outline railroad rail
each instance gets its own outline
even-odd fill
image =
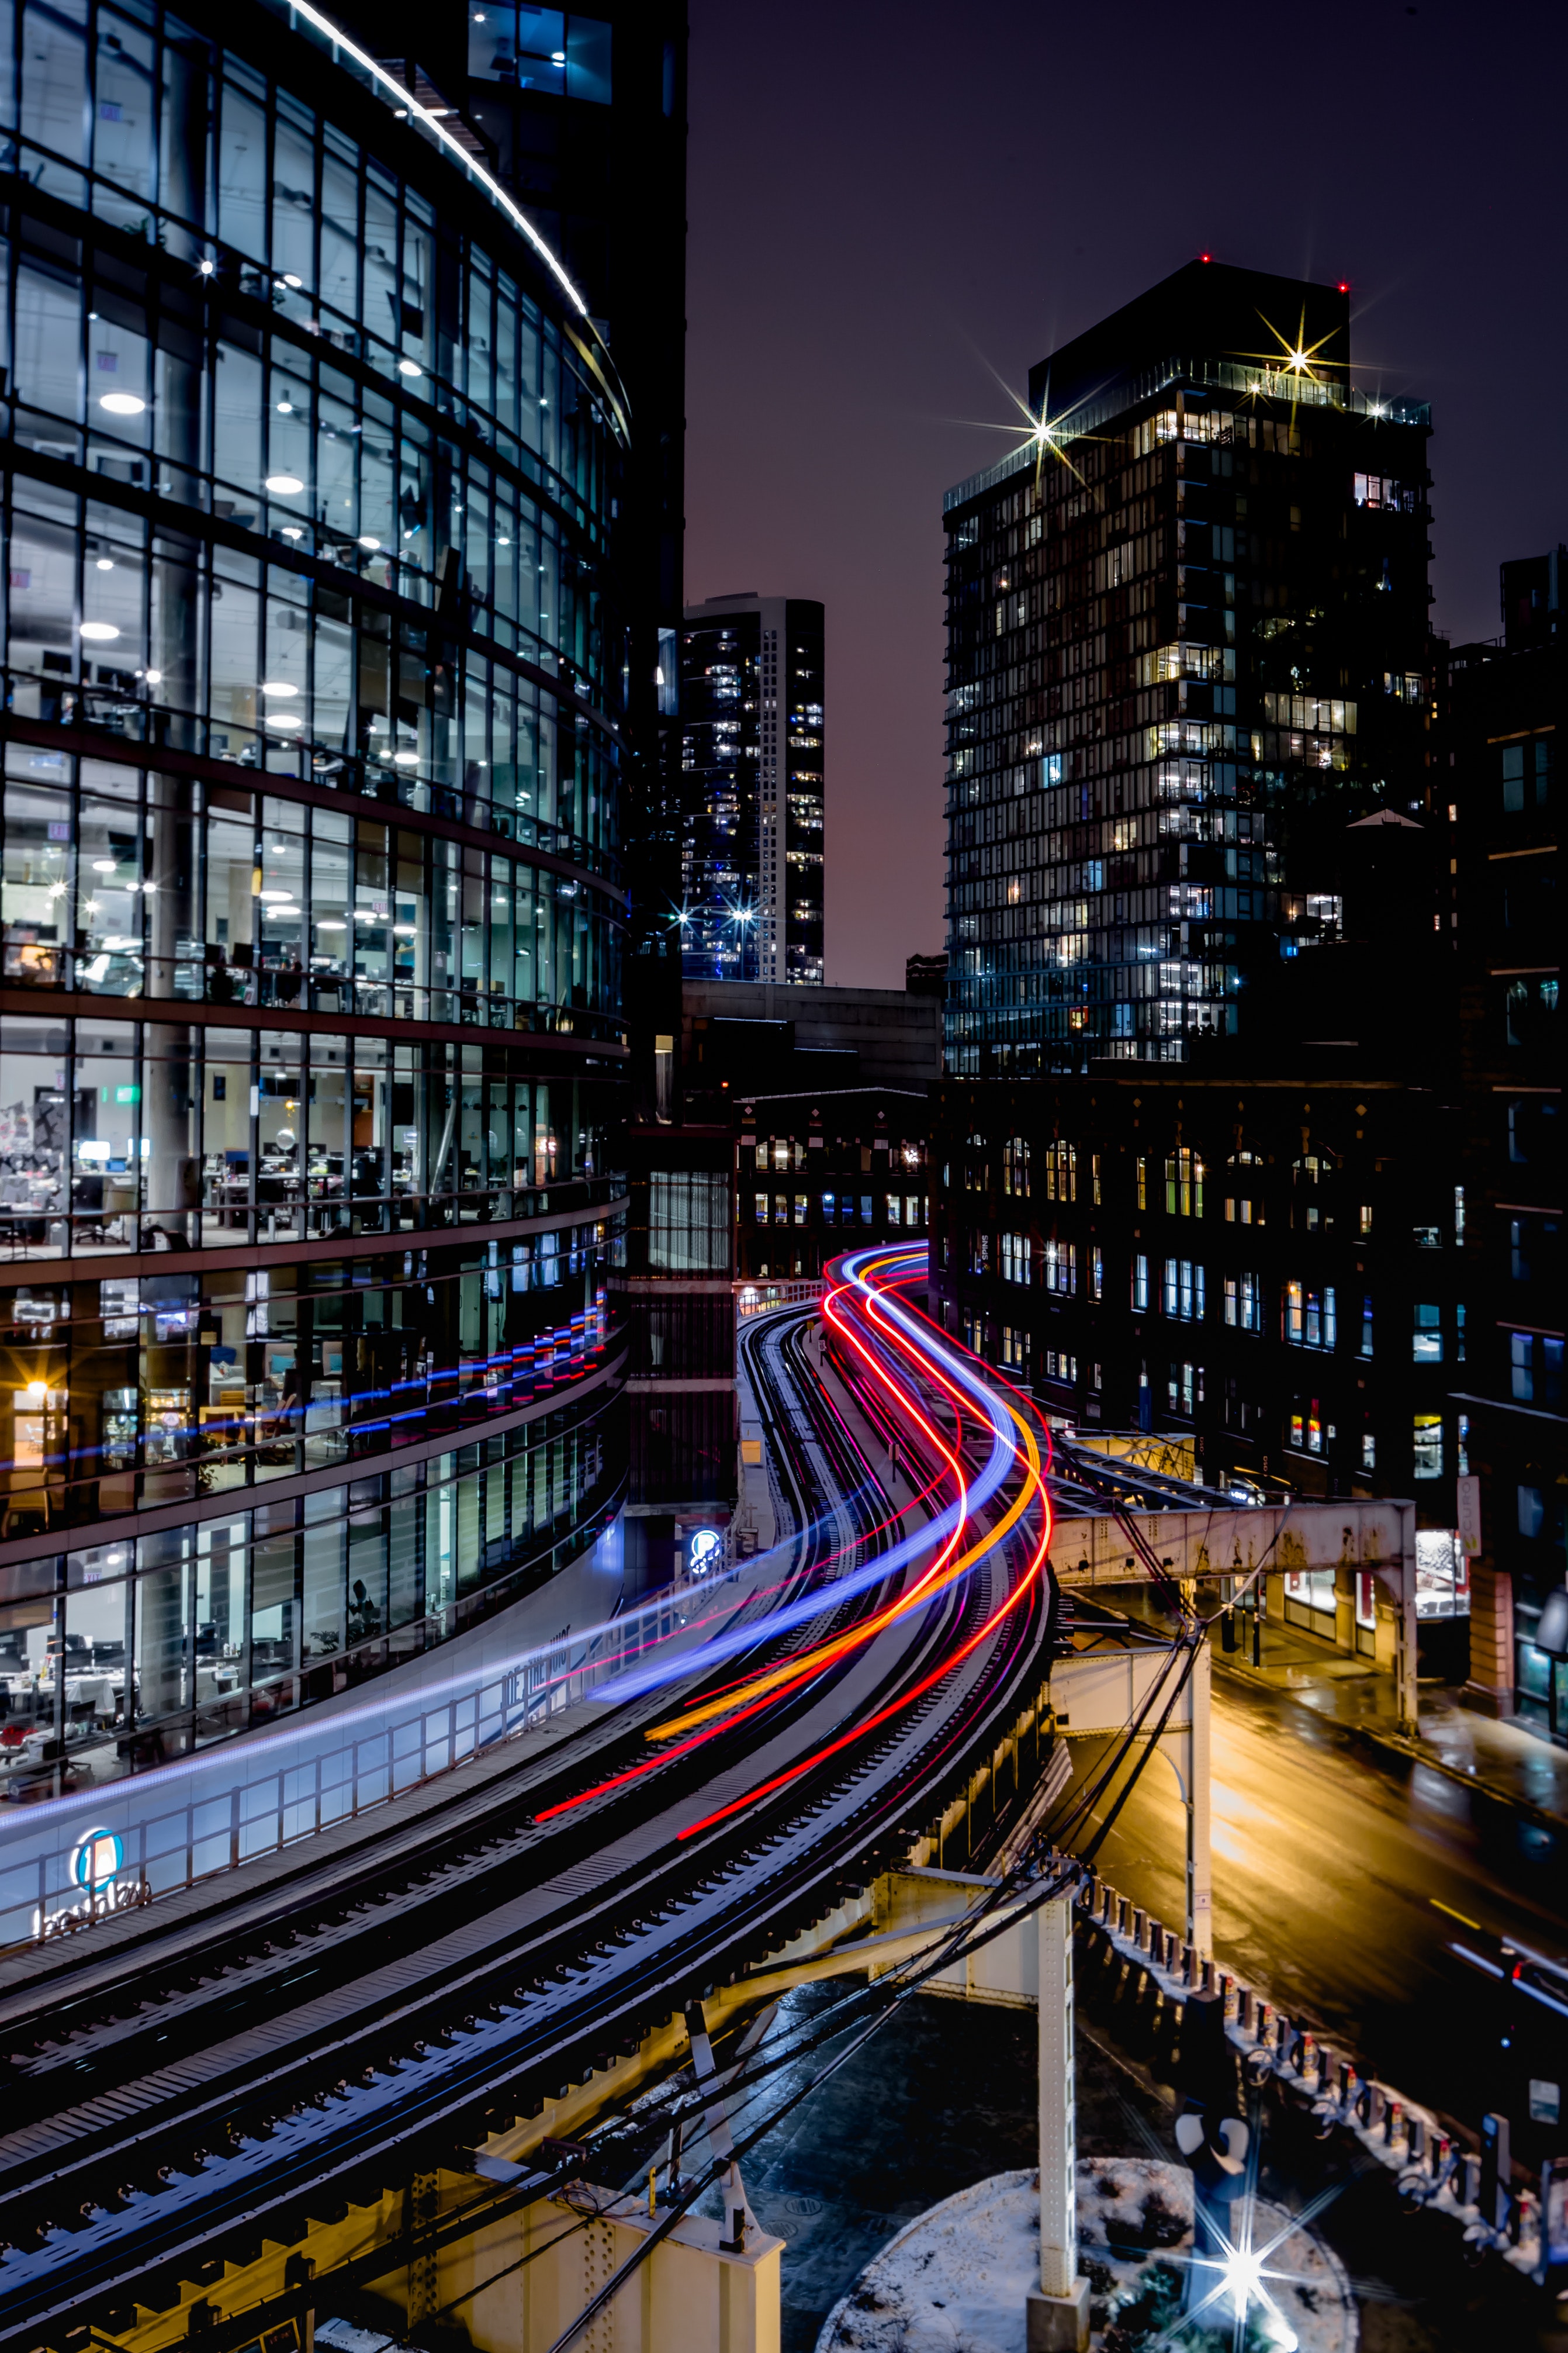
[[[534,1732],[309,1847],[237,1871],[13,1963],[0,2005],[10,2073],[0,2171],[0,2349],[129,2335],[139,2314],[180,2307],[251,2249],[299,2243],[313,2218],[370,2201],[450,2149],[474,2149],[797,1935],[901,1856],[1042,1682],[1056,1632],[1044,1465],[1026,1419],[899,1295],[924,1265],[886,1251],[846,1260],[824,1302],[825,1354],[810,1311],[785,1310],[747,1324],[741,1339],[792,1534],[665,1652],[654,1643],[622,1675]],[[890,1493],[868,1439],[895,1427],[910,1494]]]

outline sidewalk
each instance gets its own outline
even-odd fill
[[[1568,1832],[1568,1752],[1515,1723],[1496,1720],[1470,1704],[1461,1691],[1437,1683],[1423,1684],[1418,1694],[1419,1736],[1413,1739],[1399,1733],[1392,1678],[1296,1630],[1271,1622],[1263,1629],[1263,1663],[1255,1669],[1248,1652],[1226,1653],[1215,1641],[1211,1648],[1215,1672],[1278,1693],[1340,1725],[1364,1746],[1405,1757],[1503,1804],[1539,1826]]]

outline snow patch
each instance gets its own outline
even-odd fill
[[[1248,2327],[1238,2341],[1228,2295],[1177,2327],[1193,2243],[1193,2181],[1185,2167],[1162,2160],[1093,2158],[1077,2168],[1081,2269],[1092,2284],[1092,2343],[1100,2353],[1132,2353],[1163,2338],[1188,2353],[1237,2345],[1251,2353],[1355,2353],[1360,2329],[1349,2280],[1334,2253],[1280,2209],[1258,2200],[1252,2207],[1251,2244],[1262,2259],[1268,2303],[1253,2302]],[[1038,2284],[1038,2175],[1029,2170],[994,2176],[937,2205],[900,2231],[830,2314],[817,2340],[816,2353],[1026,2353],[1026,2298]]]

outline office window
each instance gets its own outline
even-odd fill
[[[1043,1281],[1046,1291],[1062,1295],[1069,1295],[1076,1291],[1076,1245],[1053,1239],[1045,1242],[1043,1253]]]
[[[1031,1282],[1028,1236],[1005,1233],[1000,1237],[1001,1268],[1004,1279],[1011,1282],[1026,1285]]]
[[[1321,1290],[1294,1281],[1285,1283],[1283,1297],[1283,1324],[1285,1340],[1294,1345],[1311,1348],[1332,1349],[1337,1342],[1337,1305],[1335,1290],[1331,1285]]]
[[[1136,1254],[1132,1262],[1131,1289],[1131,1307],[1134,1312],[1147,1311],[1149,1304],[1149,1262],[1146,1254]]]
[[[1167,1259],[1163,1263],[1163,1304],[1166,1316],[1182,1321],[1203,1321],[1205,1303],[1205,1271],[1201,1264],[1186,1260]]]
[[[1552,775],[1552,738],[1544,735],[1531,742],[1504,746],[1501,753],[1502,803],[1505,813],[1521,814],[1528,807],[1545,807],[1550,801]]]
[[[1255,1273],[1245,1272],[1226,1278],[1225,1317],[1226,1324],[1245,1331],[1257,1332],[1261,1329],[1261,1277]]]
[[[723,1173],[654,1172],[650,1179],[648,1265],[658,1271],[722,1272],[728,1269],[730,1253],[728,1178]]]
[[[1416,1303],[1414,1307],[1413,1361],[1419,1363],[1439,1363],[1443,1356],[1443,1342],[1440,1325],[1440,1309],[1436,1303]]]
[[[1298,1400],[1290,1412],[1289,1426],[1289,1444],[1293,1450],[1320,1456],[1324,1449],[1324,1434],[1318,1398]]]
[[[1200,1156],[1190,1147],[1182,1146],[1165,1160],[1165,1206],[1168,1214],[1202,1217],[1204,1206],[1204,1165]]]
[[[1413,1425],[1413,1476],[1417,1479],[1439,1478],[1443,1475],[1444,1459],[1442,1416],[1436,1414],[1415,1414]]]
[[[1103,1252],[1100,1245],[1095,1244],[1090,1247],[1089,1267],[1090,1296],[1098,1302],[1103,1295]]]
[[[1511,1394],[1515,1401],[1555,1411],[1562,1409],[1563,1340],[1543,1335],[1514,1331],[1509,1334]]]

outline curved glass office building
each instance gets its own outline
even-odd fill
[[[630,654],[616,541],[627,423],[609,355],[564,273],[440,120],[310,16],[236,4],[216,37],[153,5],[26,0],[2,65],[6,604],[0,972],[0,1788],[14,1797],[134,1770],[343,1689],[516,1598],[594,1539],[619,1499],[619,1348],[605,1306],[623,1213],[606,1154],[624,1071],[618,828]]]

